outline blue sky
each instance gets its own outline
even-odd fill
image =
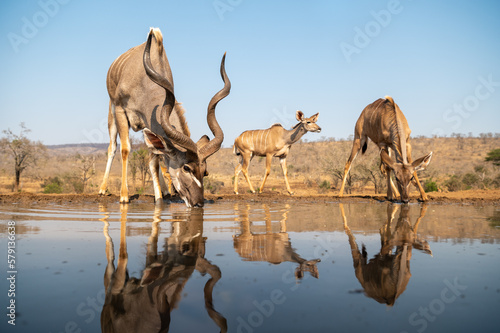
[[[108,142],[107,124],[108,98],[105,82],[107,70],[115,58],[130,48],[145,41],[150,27],[158,27],[163,31],[165,48],[172,68],[177,99],[184,104],[193,138],[197,140],[202,134],[211,134],[205,121],[206,107],[212,95],[222,87],[219,71],[220,57],[227,51],[226,69],[232,83],[232,93],[217,107],[217,117],[225,133],[224,147],[229,147],[243,130],[265,128],[278,121],[288,127],[295,124],[295,111],[300,109],[308,116],[320,112],[318,123],[323,129],[321,134],[309,133],[304,138],[314,141],[323,137],[345,138],[352,134],[355,123],[364,107],[380,97],[391,94],[406,115],[413,135],[500,132],[500,1],[432,1],[428,0],[352,1],[165,0],[159,1],[7,0],[0,3],[0,130],[10,128],[17,131],[22,121],[31,129],[30,138],[49,144]]]

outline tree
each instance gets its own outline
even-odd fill
[[[14,190],[15,192],[19,191],[20,180],[22,172],[28,167],[35,166],[41,157],[45,155],[46,151],[46,147],[39,141],[33,141],[27,138],[26,134],[31,131],[25,126],[24,122],[20,122],[21,131],[16,135],[11,129],[3,130],[5,136],[0,139],[0,150],[5,152],[13,158],[15,175]]]
[[[493,163],[494,165],[499,166],[500,166],[500,149],[494,149],[487,153],[487,158],[486,156],[485,161],[488,161]]]
[[[86,156],[78,154],[74,157],[78,163],[78,169],[80,169],[81,173],[80,179],[82,184],[82,193],[85,193],[86,185],[87,181],[92,178],[95,174],[95,156],[93,155]]]
[[[150,158],[149,155],[149,151],[146,147],[142,147],[132,152],[132,156],[130,159],[130,166],[132,174],[134,185],[135,181],[137,172],[139,173],[139,177],[141,181],[143,191],[145,189],[145,185],[150,175],[149,170],[149,162]]]

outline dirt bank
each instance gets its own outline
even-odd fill
[[[268,203],[275,202],[373,202],[386,201],[385,196],[369,194],[362,194],[346,195],[340,199],[337,195],[329,194],[297,195],[291,196],[273,192],[267,192],[260,194],[242,194],[238,195],[230,194],[207,194],[205,198],[209,201],[228,201],[232,202],[245,201]],[[100,196],[96,194],[51,194],[29,193],[12,193],[8,194],[0,194],[0,204],[14,203],[26,205],[40,203],[55,203],[59,204],[76,203],[116,203],[120,200],[117,195]],[[450,203],[469,204],[485,204],[500,205],[500,190],[471,190],[465,191],[442,193],[429,193],[429,203],[446,204]],[[154,202],[154,197],[150,195],[133,195],[131,198],[131,203],[138,202]],[[173,197],[165,200],[165,202],[180,202],[181,200],[177,197]],[[418,198],[415,196],[411,198],[411,202],[417,202]]]

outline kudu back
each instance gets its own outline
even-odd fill
[[[207,113],[207,122],[215,137],[211,141],[206,135],[196,142],[192,141],[184,115],[184,110],[176,100],[171,69],[163,45],[163,38],[159,29],[151,28],[146,42],[129,50],[117,58],[110,67],[107,77],[107,87],[110,100],[108,119],[108,128],[110,136],[107,165],[99,194],[106,194],[107,183],[112,162],[115,155],[117,134],[120,138],[122,161],[122,176],[120,196],[120,202],[125,203],[129,201],[127,177],[128,156],[131,148],[129,136],[129,129],[136,131],[144,130],[144,139],[150,150],[150,169],[154,186],[155,200],[162,201],[162,195],[159,180],[159,157],[163,157],[175,188],[188,207],[203,206],[204,199],[203,190],[203,178],[206,174],[206,159],[220,149],[223,139],[223,132],[215,117],[216,104],[230,93],[231,84],[225,71],[225,53],[222,59],[220,71],[225,86],[214,95],[209,103]]]

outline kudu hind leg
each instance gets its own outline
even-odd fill
[[[235,168],[234,179],[234,186],[233,190],[235,194],[239,194],[238,191],[238,178],[240,173],[242,169],[242,166],[240,162]]]
[[[248,172],[248,169],[252,155],[250,154],[243,154],[242,152],[242,158],[241,171],[242,171],[252,193],[255,193],[255,191],[251,183]],[[235,181],[236,183],[236,178]]]
[[[110,143],[108,147],[106,168],[100,188],[99,195],[105,195],[107,190],[108,185],[108,181],[109,175],[113,160],[115,156],[117,145],[117,134],[118,134],[115,114],[114,113],[114,106],[110,101],[108,116],[108,130],[110,139]]]

